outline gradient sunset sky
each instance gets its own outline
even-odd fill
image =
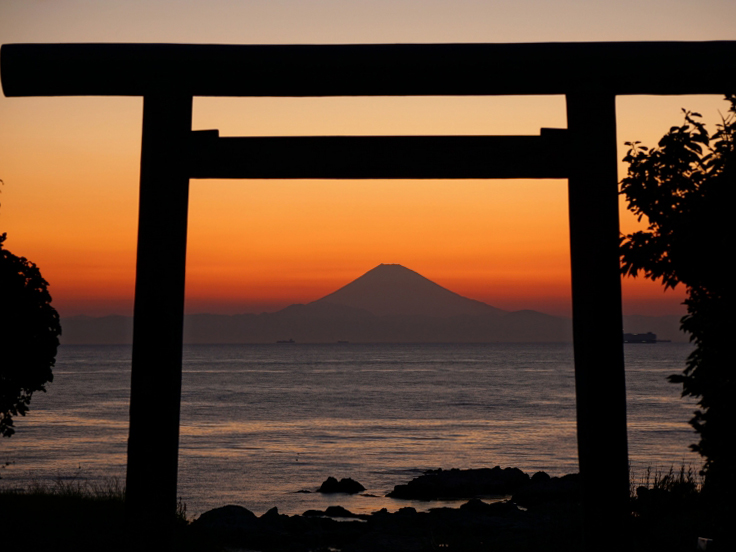
[[[459,293],[508,310],[529,308],[557,315],[571,312],[566,180],[361,181],[240,181],[194,180],[191,185],[187,285],[187,312],[233,313],[271,311],[292,303],[319,299],[380,263],[400,263]],[[143,42],[261,44],[736,40],[736,3],[731,0],[510,1],[468,0],[369,0],[127,1],[1,0],[0,5],[0,43],[65,42]],[[0,232],[8,232],[7,249],[36,262],[49,282],[54,304],[62,316],[132,314],[134,279],[142,104],[141,98],[1,98],[0,113]],[[328,98],[294,99],[195,98],[193,129],[219,129],[221,135],[538,134],[541,127],[566,127],[564,97],[425,97],[421,98]],[[651,146],[672,126],[682,122],[681,107],[701,112],[712,129],[727,106],[720,96],[635,97],[617,99],[619,159],[626,153],[625,141],[639,140]],[[682,314],[682,290],[664,293],[661,286],[641,280],[623,282],[625,314]],[[638,225],[622,206],[622,231],[631,231]],[[697,78],[697,67],[682,67],[682,78]],[[632,59],[631,63],[657,63],[653,60]]]

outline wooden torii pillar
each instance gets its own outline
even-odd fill
[[[622,94],[714,94],[736,89],[736,42],[693,43],[450,44],[303,46],[248,46],[133,44],[5,44],[0,52],[3,90],[6,96],[113,95],[143,96],[144,104],[127,487],[126,499],[132,522],[158,530],[161,541],[147,543],[155,548],[164,540],[176,506],[188,188],[190,178],[442,178],[568,178],[578,439],[586,550],[623,550],[627,548],[628,464],[618,240],[615,97]],[[566,95],[569,129],[543,132],[535,137],[446,136],[376,137],[219,138],[216,132],[191,132],[192,96],[318,96],[531,95]],[[681,79],[681,68],[698,63],[701,79]]]

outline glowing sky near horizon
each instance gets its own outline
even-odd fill
[[[400,263],[457,292],[508,310],[530,308],[556,314],[570,313],[569,255],[565,180],[510,180],[492,181],[193,181],[191,187],[187,285],[188,312],[255,312],[318,299],[380,263]],[[252,44],[281,43],[500,42],[640,40],[736,40],[736,3],[729,1],[541,1],[284,1],[113,1],[7,0],[0,3],[0,43],[37,42],[176,42]],[[140,98],[2,98],[0,104],[0,232],[8,232],[7,248],[36,262],[51,285],[54,303],[62,315],[132,313],[142,102]],[[222,135],[372,134],[538,134],[540,127],[566,127],[562,97],[432,98],[194,99],[194,128],[219,128]],[[625,140],[640,140],[651,146],[670,126],[681,123],[680,107],[701,111],[712,128],[726,104],[719,97],[621,97],[617,100],[619,157],[623,157]],[[682,314],[682,291],[664,293],[658,283],[624,281],[625,313]],[[622,230],[636,228],[634,218],[622,211]],[[697,78],[697,68],[683,67],[683,78]]]

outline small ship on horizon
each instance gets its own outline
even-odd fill
[[[623,333],[623,343],[655,343],[670,342],[670,340],[658,340],[657,335],[651,332],[645,333]]]

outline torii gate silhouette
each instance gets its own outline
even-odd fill
[[[190,178],[462,179],[467,178],[568,178],[578,445],[582,490],[584,534],[586,550],[625,550],[629,492],[620,276],[615,95],[721,94],[736,89],[736,41],[723,42],[655,43],[453,44],[262,46],[135,44],[5,44],[0,51],[3,89],[6,96],[120,95],[144,97],[138,239],[126,501],[132,520],[150,527],[163,527],[173,518],[176,502],[188,190]],[[566,95],[568,128],[523,137],[463,136],[219,138],[216,131],[191,132],[192,96],[423,96],[427,95]],[[697,67],[698,78],[686,78],[684,68]]]

